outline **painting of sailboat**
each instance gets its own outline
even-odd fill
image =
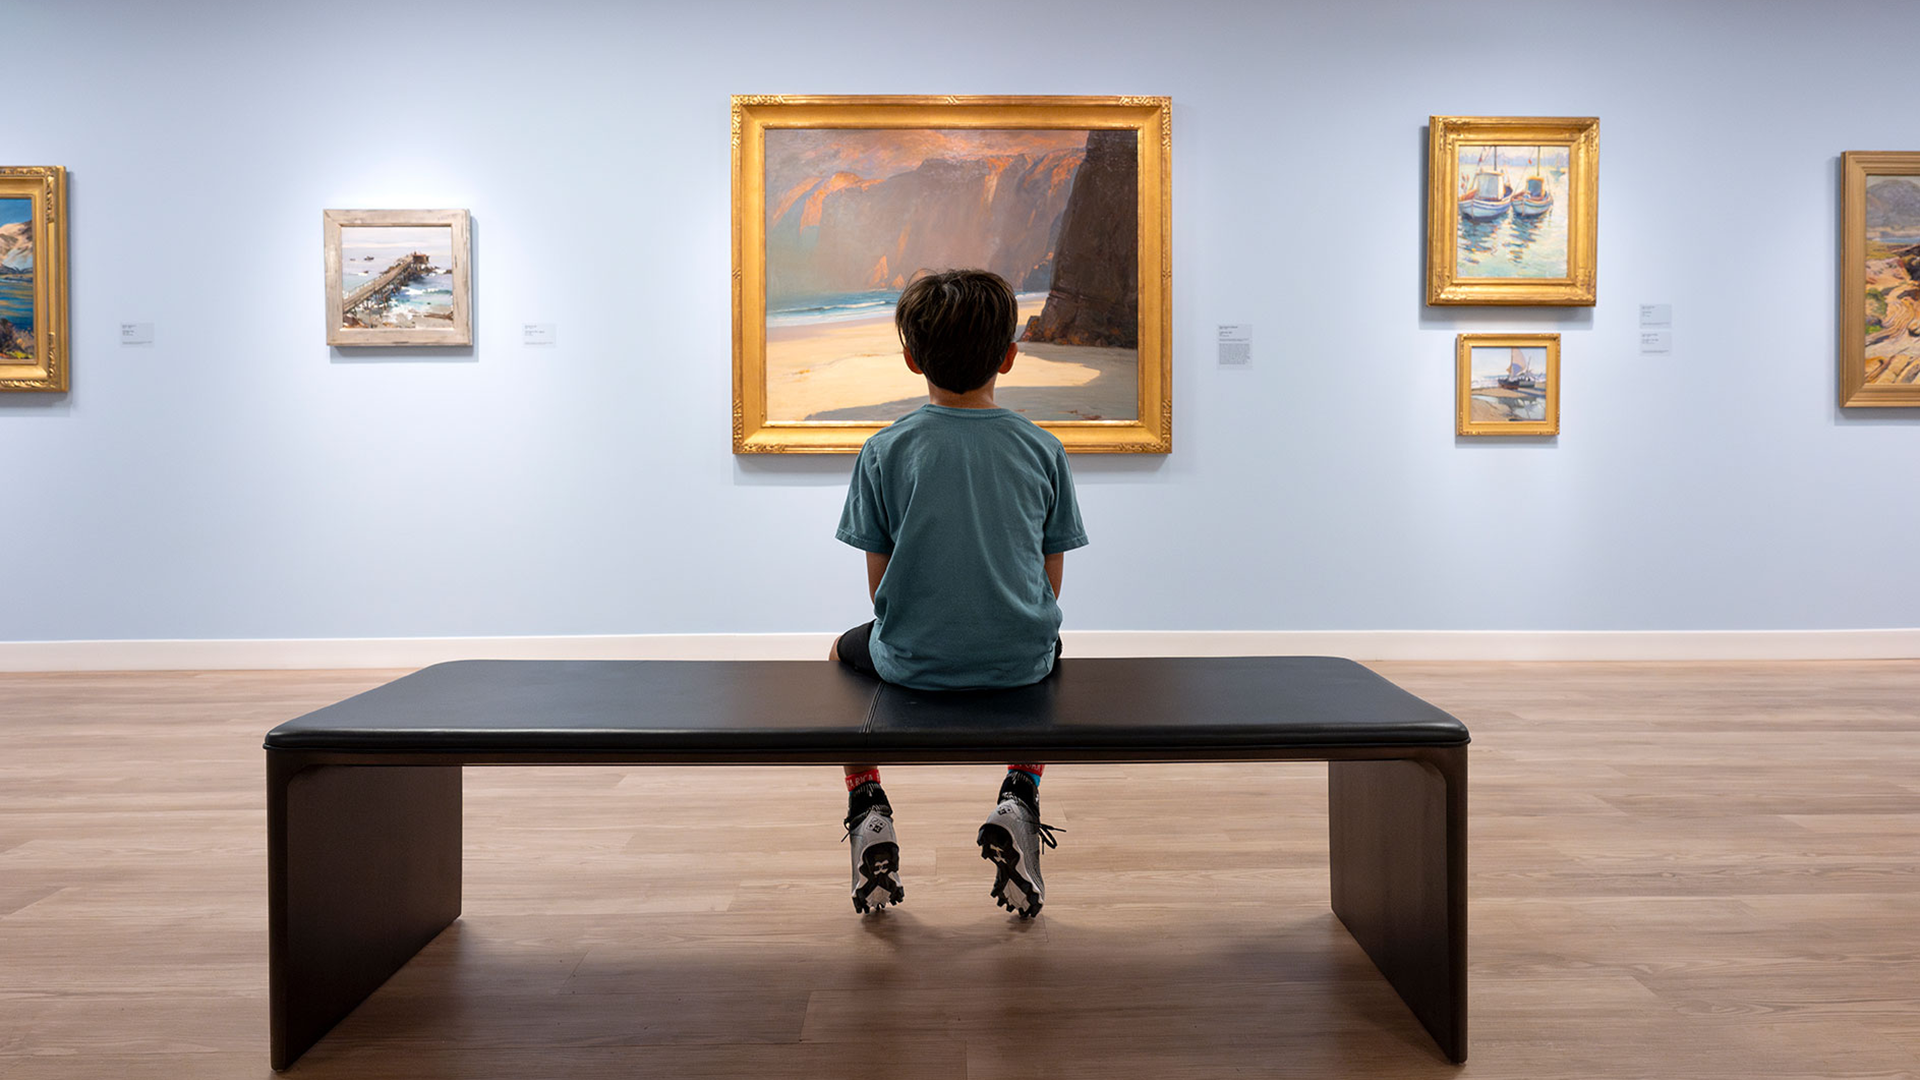
[[[1476,221],[1491,221],[1505,214],[1511,205],[1514,197],[1511,184],[1507,183],[1499,165],[1499,147],[1484,148],[1471,182],[1459,197],[1459,210],[1464,219]],[[1486,167],[1485,157],[1488,150],[1494,155],[1491,171]]]
[[[1429,121],[1427,252],[1427,300],[1428,304],[1585,305],[1595,304],[1599,120],[1592,117],[1433,117]]]
[[[1565,167],[1569,149],[1551,146],[1462,145],[1459,149],[1458,173],[1461,177],[1455,275],[1459,278],[1566,278],[1568,258],[1566,217],[1553,211],[1566,197]]]
[[[1536,147],[1532,175],[1524,177],[1524,188],[1514,196],[1513,212],[1520,217],[1537,218],[1550,212],[1554,204],[1553,195],[1546,190],[1546,181],[1539,173],[1540,148]]]
[[[1558,424],[1558,335],[1461,335],[1457,347],[1459,371],[1459,434],[1557,434]]]

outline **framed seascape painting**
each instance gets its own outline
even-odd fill
[[[65,170],[61,167],[0,167],[0,391],[66,391],[69,387],[67,272],[67,223],[65,201]]]
[[[1596,292],[1598,118],[1456,117],[1430,117],[1427,302],[1434,305],[1594,305]]]
[[[1841,350],[1841,403],[1845,406],[1920,406],[1920,152],[1848,152],[1842,156],[1843,284]]]
[[[472,344],[469,290],[470,223],[467,210],[327,210],[323,212],[324,231],[327,344],[334,346],[466,346]]]
[[[919,272],[968,267],[990,269],[1012,284],[1019,301],[1018,358],[997,384],[996,401],[1050,429],[1070,451],[1167,453],[1171,450],[1169,244],[1170,101],[1161,97],[739,97],[733,98],[733,448],[736,453],[856,452],[868,436],[926,402],[926,383],[906,368],[891,316],[900,291]]]
[[[1559,334],[1461,334],[1456,341],[1457,431],[1458,435],[1557,435],[1559,431]]]

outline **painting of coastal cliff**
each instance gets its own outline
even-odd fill
[[[891,317],[903,286],[918,272],[975,266],[993,271],[1013,285],[1019,302],[1018,358],[997,384],[997,403],[1041,422],[1139,420],[1138,137],[1134,130],[931,128],[770,128],[764,132],[765,342],[765,416],[770,422],[890,422],[926,403],[926,383],[905,368]]]
[[[1467,145],[1458,146],[1456,167],[1459,186],[1457,193],[1456,278],[1510,278],[1556,279],[1568,277],[1569,148],[1565,146]]]
[[[0,198],[0,363],[36,361],[33,223],[33,201],[29,198]]]
[[[1865,180],[1865,380],[1866,385],[1909,386],[1920,384],[1920,171],[1913,175],[1870,175]]]

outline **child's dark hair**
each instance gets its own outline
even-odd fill
[[[934,385],[951,393],[964,394],[981,387],[999,370],[1017,330],[1017,304],[1011,287],[1000,276],[982,269],[949,270],[920,277],[907,285],[896,306],[895,323],[902,345]]]

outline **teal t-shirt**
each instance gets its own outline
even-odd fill
[[[1051,672],[1061,615],[1045,573],[1043,557],[1087,544],[1066,455],[1059,440],[1020,415],[1005,409],[957,409],[927,404],[869,438],[857,458],[837,537],[854,548],[891,556],[874,599],[875,623],[870,645],[874,668],[887,681],[923,690],[1020,686],[1039,681]]]

